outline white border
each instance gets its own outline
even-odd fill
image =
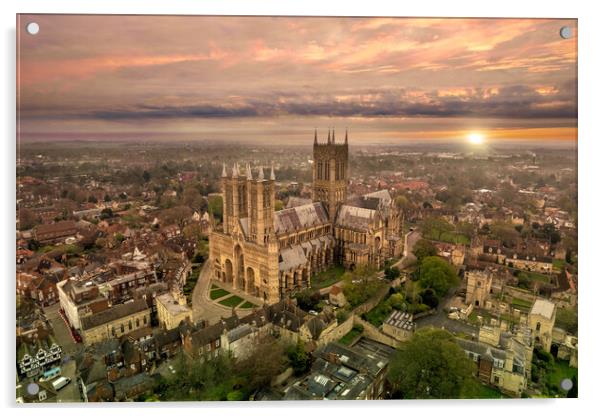
[[[86,13],[165,14],[307,15],[387,16],[490,17],[550,17],[579,19],[579,149],[580,280],[580,349],[579,400],[477,401],[322,403],[242,403],[234,407],[223,404],[192,404],[194,412],[222,412],[248,415],[281,414],[304,415],[308,413],[349,414],[416,412],[436,412],[444,415],[483,412],[488,415],[515,413],[524,411],[539,414],[575,414],[595,408],[597,397],[602,397],[599,387],[600,353],[596,354],[600,344],[599,301],[601,274],[596,262],[602,248],[601,237],[600,158],[602,137],[599,100],[602,96],[599,77],[602,72],[599,41],[602,37],[602,21],[594,2],[502,0],[497,2],[460,0],[448,1],[421,0],[400,2],[376,0],[366,1],[338,1],[232,0],[210,1],[177,0],[163,1],[105,0],[78,2],[62,0],[22,0],[14,3],[2,2],[3,62],[1,113],[5,133],[2,142],[2,220],[2,275],[4,302],[2,356],[6,361],[1,378],[2,405],[12,407],[14,402],[14,291],[15,126],[15,13]],[[55,412],[81,414],[84,408],[69,406],[53,409],[34,407],[19,408],[19,413]],[[135,410],[130,406],[115,404],[85,407],[86,414],[106,414],[106,410],[122,412]],[[171,410],[186,412],[186,405],[167,404],[134,411],[163,415]]]

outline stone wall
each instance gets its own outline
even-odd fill
[[[400,344],[400,342],[390,336],[385,334],[373,325],[368,322],[362,319],[357,315],[353,315],[353,324],[357,324],[362,325],[364,329],[363,334],[364,336],[373,340],[392,347],[397,348]]]

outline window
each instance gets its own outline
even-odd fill
[[[146,314],[143,318],[143,322],[146,326],[147,322],[147,319]]]
[[[133,327],[131,319],[128,323],[129,330],[131,331],[132,329],[132,325]]]
[[[140,322],[139,318],[136,318],[136,327],[138,328],[140,326]]]
[[[541,323],[539,322],[537,322],[536,327],[536,331],[540,331],[541,327]]]
[[[121,328],[121,333],[123,334],[125,330],[124,325],[122,322],[121,326],[120,330]]]
[[[499,384],[500,382],[499,377],[497,376],[494,377],[494,382],[495,384]]]

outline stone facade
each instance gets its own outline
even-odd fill
[[[293,204],[287,209],[275,211],[275,175],[273,166],[268,178],[261,167],[254,175],[248,163],[243,172],[236,163],[230,172],[224,164],[222,175],[223,217],[222,229],[213,228],[210,234],[210,262],[213,278],[252,295],[270,304],[277,302],[294,292],[311,286],[311,276],[334,264],[341,264],[350,269],[360,265],[381,267],[386,259],[400,256],[402,247],[401,230],[402,219],[388,192],[384,190],[348,199],[347,190],[349,174],[348,163],[348,140],[346,134],[344,143],[335,143],[334,130],[325,143],[318,143],[317,132],[314,137],[313,190],[313,201],[302,205]]]
[[[484,307],[491,291],[492,282],[493,278],[491,273],[487,270],[484,271],[474,270],[465,273],[467,283],[466,300],[466,304],[472,304],[477,307]]]
[[[535,337],[535,344],[541,346],[546,352],[550,352],[553,338],[553,329],[555,324],[556,310],[556,306],[554,303],[544,299],[536,299],[528,316],[528,324]]]

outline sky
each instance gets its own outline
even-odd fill
[[[104,140],[227,140],[299,144],[313,139],[315,127],[322,140],[331,126],[341,139],[348,128],[350,143],[393,143],[406,140],[463,140],[475,133],[492,140],[575,141],[577,136],[577,20],[539,19],[461,19],[176,16],[20,15],[18,22],[18,133],[21,140],[99,139]],[[24,27],[33,20],[41,26],[38,35],[29,35]],[[571,39],[560,38],[559,31],[562,26],[572,27]]]

